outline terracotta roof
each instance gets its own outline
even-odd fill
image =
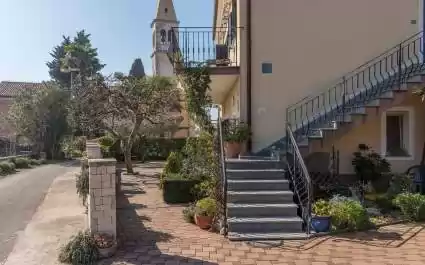
[[[42,83],[22,82],[3,81],[1,82],[0,83],[0,97],[14,97],[18,95],[21,91],[28,89],[41,89],[46,84]]]

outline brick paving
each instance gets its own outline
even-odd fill
[[[168,205],[163,202],[161,192],[158,188],[158,174],[161,169],[155,163],[138,168],[141,174],[137,176],[122,176],[122,194],[118,198],[117,206],[118,222],[121,248],[113,259],[103,261],[99,264],[129,265],[152,264],[198,264],[247,265],[251,264],[264,265],[317,265],[340,264],[360,265],[364,264],[373,265],[414,265],[425,264],[425,231],[423,225],[413,224],[403,224],[388,226],[377,231],[372,231],[333,236],[322,237],[301,241],[288,241],[278,244],[271,242],[246,243],[238,242],[230,242],[221,235],[201,230],[196,226],[184,222],[182,215],[183,206]]]

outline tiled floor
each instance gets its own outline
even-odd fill
[[[412,265],[425,264],[425,231],[422,225],[412,224],[396,225],[373,231],[328,237],[322,237],[304,241],[286,241],[280,245],[265,243],[248,244],[230,242],[220,235],[201,230],[195,226],[184,222],[182,216],[182,206],[171,206],[164,203],[158,185],[158,173],[161,169],[152,164],[138,168],[141,174],[137,176],[123,176],[122,183],[123,196],[118,199],[119,230],[121,237],[122,247],[113,260],[105,260],[100,264],[209,264],[236,265],[247,264],[270,265],[295,265],[312,264],[316,265],[337,264],[354,264],[382,265],[389,264]]]

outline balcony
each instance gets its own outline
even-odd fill
[[[240,49],[239,45],[242,28],[235,28],[227,27],[223,28],[187,27],[177,27],[172,30],[174,34],[168,50],[169,57],[174,67],[175,73],[178,74],[182,69],[195,67],[206,66],[209,70],[211,78],[211,95],[215,103],[222,103],[229,91],[232,87],[239,76],[240,56]]]

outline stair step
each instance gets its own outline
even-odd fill
[[[226,172],[227,177],[229,180],[232,179],[269,179],[267,180],[276,179],[285,179],[284,175],[286,170],[282,169],[227,169]]]
[[[271,179],[273,180],[265,179],[230,179],[232,180],[228,180],[228,190],[236,191],[240,191],[269,190],[288,190],[289,188],[289,184],[288,180],[282,179]]]
[[[284,165],[280,161],[267,159],[254,159],[256,160],[250,159],[226,159],[226,168],[229,169],[283,169]]]
[[[268,217],[246,218],[240,218],[236,217],[228,218],[228,226],[229,232],[262,233],[280,232],[281,233],[295,233],[302,232],[302,226],[303,222],[302,219],[296,216],[297,217]]]
[[[308,235],[305,233],[245,233],[229,232],[227,236],[229,240],[234,241],[251,241],[272,240],[300,240],[307,239]]]
[[[297,211],[298,207],[295,203],[279,204],[247,204],[233,203],[229,203],[227,206],[228,217],[273,217],[277,215],[280,216],[287,216],[292,217],[297,215]]]
[[[293,203],[293,191],[227,191],[228,203]]]

